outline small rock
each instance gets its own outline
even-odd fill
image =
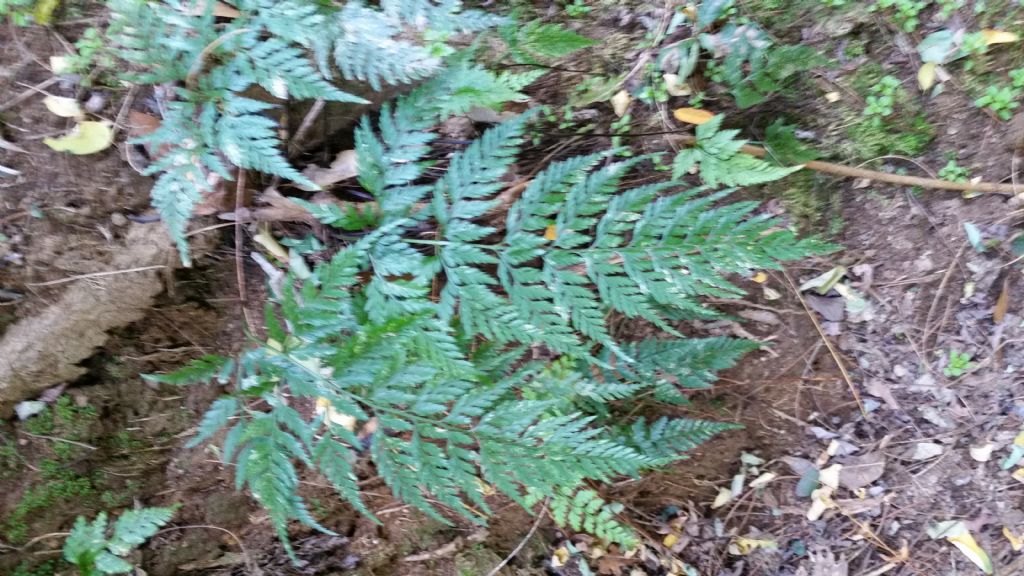
[[[125,215],[119,212],[113,212],[110,217],[111,224],[118,227],[122,227],[128,225],[129,221]]]
[[[992,453],[995,448],[995,445],[991,443],[986,443],[986,444],[970,447],[969,451],[971,458],[978,462],[986,462],[990,460]]]
[[[916,443],[912,451],[908,457],[912,460],[927,460],[938,456],[942,454],[944,449],[941,445],[933,443],[922,442],[920,443]]]
[[[105,95],[100,92],[93,92],[84,104],[83,108],[90,113],[97,113],[107,106],[107,99]]]
[[[906,377],[909,373],[908,369],[904,365],[898,364],[893,367],[893,374],[898,378],[902,378]]]
[[[935,267],[935,263],[926,255],[923,255],[914,261],[913,265],[915,270],[920,273],[924,273],[932,271]]]

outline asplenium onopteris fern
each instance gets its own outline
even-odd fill
[[[78,517],[71,532],[65,541],[62,552],[65,560],[76,566],[82,576],[97,576],[111,574],[126,574],[134,571],[134,566],[123,558],[143,544],[171,519],[177,507],[169,508],[144,508],[129,510],[121,514],[111,527],[108,527],[107,513],[102,512],[91,522],[82,517]]]
[[[450,34],[483,30],[505,20],[480,11],[465,9],[455,0],[382,0],[376,8],[355,0],[337,4],[304,0],[239,0],[231,2],[239,13],[219,18],[214,15],[215,2],[196,0],[111,0],[110,38],[116,52],[134,71],[125,78],[137,84],[159,85],[161,124],[158,130],[138,139],[157,155],[145,172],[158,176],[151,194],[154,203],[186,262],[188,257],[185,235],[189,216],[203,194],[212,190],[216,179],[231,180],[234,167],[270,174],[311,188],[316,186],[297,171],[281,153],[277,122],[266,114],[275,105],[256,99],[257,87],[275,99],[314,99],[355,103],[367,101],[334,85],[339,75],[345,82],[365,82],[378,91],[382,86],[418,81],[438,73],[449,50],[443,43]],[[453,84],[471,88],[474,95],[488,94],[477,105],[496,104],[516,97],[513,75],[497,76],[463,63]],[[409,40],[415,35],[431,38],[431,43]]]
[[[783,167],[764,161],[740,150],[748,141],[737,139],[740,131],[735,129],[721,130],[724,115],[716,115],[710,120],[696,127],[696,142],[694,146],[680,151],[675,158],[673,166],[673,178],[680,178],[695,168],[699,169],[700,178],[710,186],[748,186],[777,180],[802,168],[802,166]]]
[[[263,504],[283,541],[290,519],[321,529],[299,494],[299,469],[317,470],[356,508],[372,516],[356,482],[357,463],[367,458],[397,497],[445,523],[453,514],[482,523],[491,512],[487,496],[494,490],[529,508],[546,499],[557,522],[629,545],[635,537],[615,516],[620,507],[601,498],[590,484],[667,464],[731,425],[683,418],[611,419],[617,402],[648,395],[670,403],[686,402],[681,389],[704,387],[755,345],[728,338],[686,340],[675,330],[679,320],[716,315],[699,301],[700,296],[733,297],[743,294],[731,278],[826,249],[819,241],[801,240],[751,202],[724,203],[729,191],[711,192],[672,181],[622,190],[621,179],[644,158],[614,163],[605,153],[557,161],[538,173],[510,206],[503,203],[509,169],[519,152],[529,114],[494,127],[451,159],[443,175],[432,182],[424,178],[433,127],[452,100],[438,104],[436,91],[428,85],[382,109],[376,122],[364,118],[355,135],[361,185],[376,200],[356,210],[303,204],[351,240],[304,280],[295,279],[266,310],[266,340],[234,360],[203,357],[179,375],[149,377],[162,382],[235,378],[236,392],[216,402],[201,423],[194,445],[226,429],[221,457],[236,465],[236,481]],[[618,342],[607,319],[613,315],[654,323],[671,337],[633,342]]]

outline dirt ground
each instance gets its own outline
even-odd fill
[[[747,282],[749,297],[717,305],[737,319],[686,325],[693,335],[740,335],[764,342],[764,347],[677,413],[744,424],[697,449],[686,463],[607,487],[604,495],[627,504],[626,518],[645,539],[640,551],[623,557],[581,535],[563,534],[544,518],[502,575],[585,574],[579,562],[604,575],[668,574],[806,576],[974,574],[980,571],[950,542],[926,533],[938,521],[961,520],[992,559],[996,574],[1024,574],[1024,563],[1013,539],[1024,533],[1023,484],[1003,465],[1024,423],[1024,315],[1017,303],[1023,290],[1019,252],[1012,249],[1023,215],[1018,199],[891,187],[871,182],[811,176],[796,203],[791,190],[771,186],[760,192],[768,210],[790,214],[811,205],[805,228],[843,246],[841,252],[768,273],[763,283]],[[396,501],[370,477],[362,488],[382,527],[359,517],[312,477],[303,484],[316,515],[341,536],[293,532],[300,565],[289,563],[258,506],[234,484],[212,449],[185,449],[200,414],[221,391],[213,387],[176,388],[145,383],[138,374],[171,369],[203,353],[231,353],[244,345],[243,300],[259,302],[260,268],[243,258],[246,291],[238,290],[233,226],[212,229],[195,239],[203,254],[194,269],[117,259],[133,249],[133,231],[160,224],[135,221],[147,213],[150,181],[133,167],[125,143],[86,158],[52,153],[41,139],[64,132],[69,123],[46,112],[38,92],[89,98],[74,81],[53,81],[45,60],[83,29],[77,23],[50,30],[0,26],[0,135],[24,152],[0,150],[0,164],[21,174],[0,179],[0,335],[82,291],[75,302],[110,294],[105,314],[91,322],[84,350],[60,350],[74,374],[39,389],[49,407],[24,423],[9,418],[0,431],[0,574],[54,574],[61,538],[76,517],[141,505],[182,505],[171,527],[154,537],[137,558],[147,574],[485,575],[529,534],[533,520],[516,506],[497,503],[498,515],[488,528],[440,525]],[[755,139],[780,114],[812,134],[811,142],[828,158],[853,165],[865,162],[844,128],[857,98],[855,75],[871,60],[912,87],[917,68],[911,40],[876,16],[854,15],[855,26],[841,36],[822,33],[822,22],[836,15],[820,7],[800,17],[748,1],[739,9],[766,22],[781,40],[802,41],[830,54],[853,43],[867,48],[850,59],[806,78],[792,92],[751,111],[734,111],[713,95],[707,106],[734,114],[728,121]],[[944,165],[949,152],[986,182],[1015,181],[1019,160],[1009,126],[977,109],[962,86],[955,85],[920,108],[935,136],[920,154],[872,154],[871,169],[926,175]],[[601,4],[579,31],[606,41],[573,66],[620,72],[631,69],[645,52],[614,47],[634,44],[666,18],[663,6]],[[848,269],[846,284],[867,296],[867,310],[826,319],[829,303],[796,287],[839,264]],[[843,466],[829,507],[813,520],[806,479],[836,464]],[[607,136],[550,137],[529,154],[567,156],[610,145]],[[559,104],[579,77],[556,71],[529,89],[536,103]],[[632,131],[666,130],[666,109],[684,104],[685,97],[652,107],[634,103]],[[105,102],[98,115],[117,122],[133,104],[125,91],[97,90]],[[672,148],[663,136],[631,141],[648,153]],[[581,554],[559,568],[551,563],[567,541]],[[607,102],[588,107],[604,127],[614,118]],[[960,353],[971,357],[962,373],[949,369]],[[850,97],[837,106],[821,96],[834,90]],[[967,239],[971,228],[980,232],[980,243]],[[117,277],[90,276],[116,269]],[[209,217],[196,228],[219,224]]]

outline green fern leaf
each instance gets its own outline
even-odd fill
[[[120,515],[114,524],[113,534],[107,546],[110,552],[119,556],[123,556],[144,543],[155,534],[162,527],[170,521],[176,510],[175,508],[140,508],[126,511]]]
[[[187,365],[169,374],[145,374],[141,376],[148,381],[179,386],[198,383],[205,383],[216,378],[219,383],[223,384],[227,382],[235,365],[234,359],[213,355],[206,355],[192,361]]]

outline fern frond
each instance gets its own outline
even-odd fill
[[[192,361],[187,365],[170,374],[144,374],[143,378],[149,381],[180,386],[197,383],[206,383],[216,378],[218,382],[222,384],[227,382],[235,364],[234,359],[213,355],[205,355]]]
[[[680,178],[689,172],[694,166],[698,166],[701,178],[708,186],[746,186],[765,183],[780,179],[802,168],[802,165],[783,167],[770,163],[740,151],[747,141],[738,139],[739,129],[720,130],[724,115],[717,115],[705,123],[697,126],[696,133],[697,141],[695,147],[678,152],[673,165],[673,178]]]
[[[621,503],[607,503],[594,490],[584,489],[574,491],[567,487],[551,497],[549,508],[553,518],[557,524],[592,534],[609,542],[617,542],[626,549],[633,548],[638,541],[634,531],[614,518],[624,509]]]
[[[168,523],[175,513],[176,508],[140,508],[126,511],[120,515],[114,524],[112,537],[107,545],[108,550],[117,556],[123,556],[144,543],[155,534],[163,526]]]

